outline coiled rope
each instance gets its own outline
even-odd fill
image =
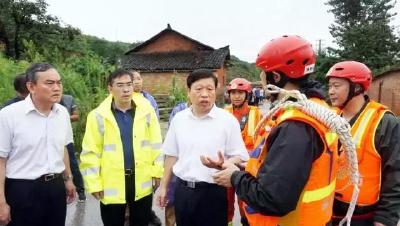
[[[266,92],[272,94],[280,94],[283,96],[275,105],[261,120],[256,127],[255,134],[259,134],[260,129],[264,127],[270,118],[276,114],[281,109],[296,108],[308,115],[319,121],[333,132],[338,134],[340,141],[344,148],[346,159],[346,164],[343,168],[339,169],[337,177],[342,178],[350,176],[349,184],[346,186],[354,185],[354,187],[351,201],[345,217],[339,223],[340,226],[346,223],[347,226],[350,226],[351,220],[355,207],[359,192],[360,175],[358,169],[358,164],[355,144],[352,139],[350,132],[351,127],[347,121],[328,108],[307,99],[308,98],[297,90],[285,90],[273,85],[266,85]],[[288,100],[290,98],[295,98],[296,102]]]

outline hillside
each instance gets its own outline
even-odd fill
[[[231,55],[231,58],[228,67],[228,71],[227,82],[231,81],[233,78],[240,77],[245,78],[250,81],[254,82],[259,80],[260,69],[257,68],[254,63],[249,63],[240,59],[233,55]]]

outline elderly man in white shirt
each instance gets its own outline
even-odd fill
[[[68,154],[64,147],[72,141],[72,128],[66,108],[58,104],[62,94],[62,85],[60,76],[54,67],[47,63],[32,64],[27,70],[27,86],[30,93],[24,100],[4,108],[0,111],[0,225],[23,226],[37,226],[41,225],[64,226],[66,215],[66,203],[72,202],[75,197],[75,191],[69,166]]]
[[[191,107],[179,112],[172,121],[163,145],[163,151],[166,156],[164,176],[159,190],[158,202],[161,207],[165,207],[168,201],[166,195],[172,171],[178,178],[175,194],[175,209],[177,226],[227,226],[227,201],[226,188],[216,185],[212,177],[217,170],[208,168],[202,164],[201,158],[205,161],[204,156],[217,157],[222,153],[227,160],[237,164],[248,160],[248,155],[241,136],[239,124],[233,116],[224,110],[215,106],[217,79],[211,70],[199,69],[191,72],[187,79],[188,91]]]

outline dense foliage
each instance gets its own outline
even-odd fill
[[[330,32],[339,48],[330,50],[340,58],[345,60],[350,59],[366,63],[372,69],[376,71],[382,68],[393,65],[399,62],[400,56],[400,43],[399,39],[394,32],[394,27],[389,23],[393,20],[397,13],[393,12],[396,1],[390,0],[328,0],[327,4],[330,8],[330,12],[334,14],[335,22],[330,27]]]
[[[87,114],[93,109],[107,96],[106,77],[114,68],[113,66],[103,64],[100,58],[92,55],[88,55],[79,58],[75,57],[67,58],[64,63],[55,64],[62,77],[64,93],[74,96],[79,109],[80,120],[73,123],[75,143],[79,151],[85,128]],[[30,64],[28,61],[16,61],[0,55],[0,105],[1,105],[16,95],[12,84],[16,74],[23,73]]]
[[[254,63],[249,63],[241,60],[233,55],[232,54],[229,62],[228,69],[227,75],[228,74],[227,78],[226,78],[228,83],[230,81],[234,78],[239,77],[245,78],[250,81],[259,81],[260,79],[259,80],[260,69],[257,68]]]

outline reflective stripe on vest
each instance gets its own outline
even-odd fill
[[[247,127],[247,135],[251,137],[255,136],[254,135],[255,125],[255,110],[251,108],[250,107],[249,116],[249,117],[247,125],[248,129]]]
[[[148,180],[150,181],[143,182],[141,186],[143,190],[144,189],[147,189],[152,187],[152,180]]]
[[[375,147],[375,133],[383,116],[388,111],[386,107],[374,101],[370,101],[359,115],[356,121],[352,126],[351,131],[356,146],[357,152],[358,166],[361,178],[360,191],[357,201],[357,205],[364,206],[369,206],[375,204],[379,199],[381,184],[381,158]],[[339,200],[342,202],[349,203],[352,196],[353,186],[349,186],[349,178],[348,174],[343,174],[347,177],[339,177],[337,178],[335,199]],[[339,159],[340,169],[346,169],[348,163],[344,152],[342,152]]]
[[[161,143],[153,143],[155,144],[151,144],[151,148],[154,149],[161,149],[162,145]]]
[[[117,189],[107,188],[109,189],[104,189],[104,196],[116,196],[118,195],[118,191]]]
[[[372,117],[372,115],[373,117],[377,110],[375,109],[368,109],[360,123],[360,125],[353,137],[354,142],[356,143],[356,147],[357,149],[361,148],[362,142],[365,139],[362,139],[367,131],[366,129],[371,120]]]
[[[142,140],[141,143],[141,148],[144,148],[149,147],[153,149],[159,149],[163,146],[162,145],[161,143],[153,143],[153,144],[148,140]]]
[[[100,168],[98,167],[92,167],[94,168],[89,168],[82,170],[81,171],[82,176],[98,175],[100,171]]]
[[[313,163],[310,175],[297,204],[296,209],[284,216],[280,217],[269,216],[263,215],[253,210],[249,206],[245,205],[246,215],[250,225],[261,226],[274,226],[278,225],[285,226],[294,226],[324,225],[331,220],[333,201],[336,182],[335,184],[338,154],[337,151],[337,143],[338,137],[336,133],[332,133],[321,123],[312,117],[305,114],[298,110],[293,108],[288,108],[276,114],[276,119],[274,122],[274,127],[287,120],[293,120],[302,121],[313,127],[319,135],[324,144],[324,149],[320,157],[313,161]],[[261,148],[259,144],[256,149],[250,153],[250,158],[245,170],[255,177],[256,177],[259,169],[268,154],[268,151],[264,144]],[[268,133],[261,142],[262,144],[268,137]]]
[[[103,146],[103,150],[106,151],[115,151],[116,149],[116,144],[104,144]]]
[[[103,116],[96,112],[96,114],[95,112],[98,128],[98,130],[101,136],[105,135],[104,134],[104,123]]]
[[[324,187],[314,190],[309,191],[305,191],[301,202],[308,203],[316,201],[321,200],[327,197],[333,193],[335,188],[336,180],[333,180],[328,186]]]

